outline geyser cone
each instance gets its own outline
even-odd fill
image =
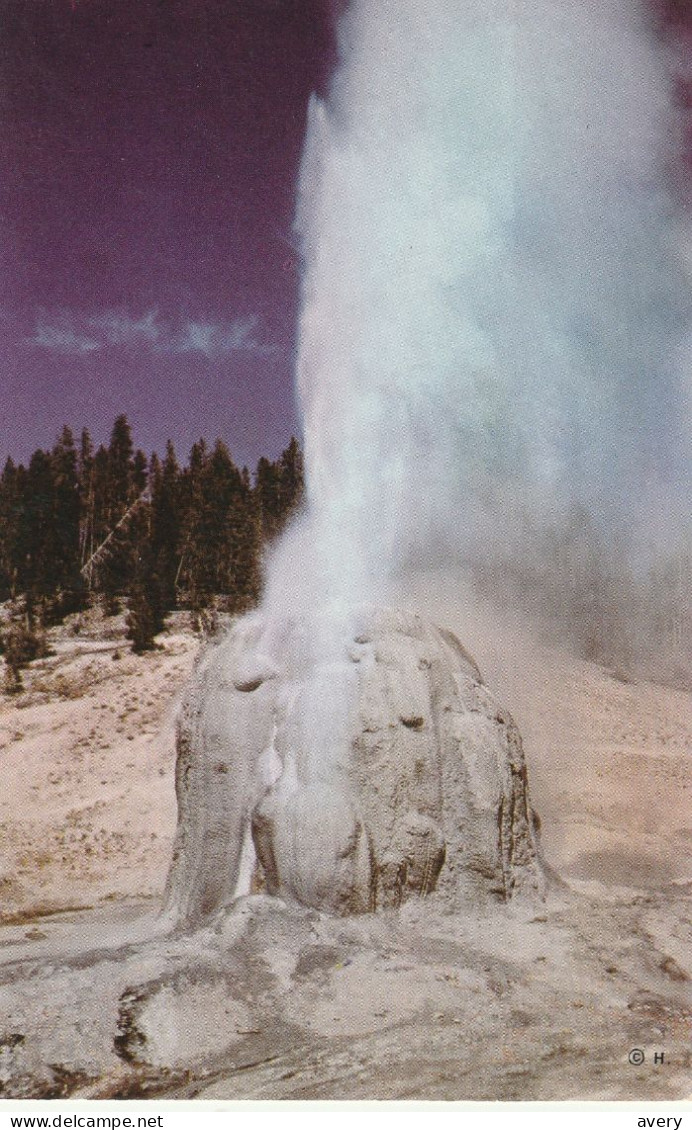
[[[168,910],[175,921],[195,922],[249,889],[251,872],[245,866],[251,836],[255,859],[254,882],[273,894],[340,915],[394,907],[409,899],[433,894],[454,910],[541,891],[541,877],[520,738],[509,716],[494,703],[474,663],[454,636],[409,613],[384,608],[354,611],[329,627],[334,646],[328,655],[314,643],[315,619],[269,620],[258,615],[243,620],[221,645],[211,650],[197,672],[180,722],[177,775],[179,825],[168,889]]]

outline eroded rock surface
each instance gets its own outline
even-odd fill
[[[591,1100],[677,1100],[689,1095],[692,1006],[688,936],[690,894],[621,894],[600,903],[552,887],[538,913],[523,899],[508,905],[493,903],[476,915],[438,913],[434,902],[409,901],[397,910],[341,918],[265,896],[243,897],[199,928],[108,948],[0,964],[0,1099],[63,1097],[100,1099],[156,1097],[216,1100],[260,1099]],[[671,930],[656,942],[664,921],[675,922],[681,973],[670,965]],[[627,1061],[629,1048],[644,1048],[647,1061],[638,1068]],[[665,1068],[654,1070],[653,1055],[665,1049]]]
[[[249,890],[252,872],[269,893],[341,915],[391,908],[434,891],[451,911],[542,889],[521,739],[509,715],[495,704],[474,662],[454,636],[407,612],[368,608],[341,615],[266,620],[258,615],[243,619],[224,641],[209,651],[196,672],[180,719],[177,762],[178,830],[167,894],[168,913],[176,923],[195,923]]]

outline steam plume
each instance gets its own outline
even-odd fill
[[[281,547],[268,581],[267,603],[311,607],[382,599],[390,577],[410,559],[427,560],[442,552],[481,556],[499,540],[510,543],[528,523],[534,530],[560,523],[577,502],[606,530],[612,522],[641,533],[656,513],[664,532],[689,484],[689,393],[678,366],[690,305],[689,280],[676,256],[677,223],[664,176],[674,146],[666,70],[636,0],[353,0],[339,27],[340,62],[328,100],[311,103],[297,218],[305,258],[297,382],[305,427],[308,509]]]

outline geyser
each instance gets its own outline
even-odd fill
[[[647,498],[671,497],[670,484],[690,472],[679,427],[682,387],[672,362],[688,312],[688,288],[671,250],[671,212],[659,175],[668,106],[665,70],[647,37],[643,9],[629,0],[514,0],[353,0],[339,26],[340,61],[328,100],[311,102],[297,217],[305,262],[297,371],[306,442],[307,507],[270,558],[262,613],[241,622],[201,665],[182,718],[178,762],[179,829],[167,900],[174,919],[193,922],[249,888],[254,855],[268,891],[341,914],[385,907],[434,890],[453,907],[540,888],[540,878],[519,736],[454,638],[406,613],[359,610],[388,603],[389,584],[409,562],[432,563],[440,552],[479,557],[512,553],[524,528],[551,530],[577,501],[602,525],[647,521]]]

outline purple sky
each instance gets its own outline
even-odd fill
[[[254,463],[260,454],[276,455],[297,427],[293,402],[292,373],[299,268],[290,233],[309,91],[324,88],[334,59],[329,0],[0,0],[0,288],[0,375],[4,409],[0,421],[0,458],[26,459],[36,446],[51,446],[62,424],[89,427],[96,441],[106,440],[114,417],[125,410],[133,425],[135,442],[149,452],[172,437],[182,458],[196,438],[225,438],[238,462]],[[689,0],[651,0],[673,12],[683,29],[692,27]]]
[[[223,436],[239,463],[278,453],[296,427],[292,389],[292,357],[296,318],[298,263],[291,239],[296,179],[310,90],[324,86],[334,54],[326,0],[4,0],[0,0],[0,257],[0,362],[4,408],[0,425],[0,457],[26,458],[36,446],[51,446],[61,425],[88,426],[97,442],[106,439],[116,413],[128,412],[138,446],[161,449],[170,435],[184,457],[195,438]]]

